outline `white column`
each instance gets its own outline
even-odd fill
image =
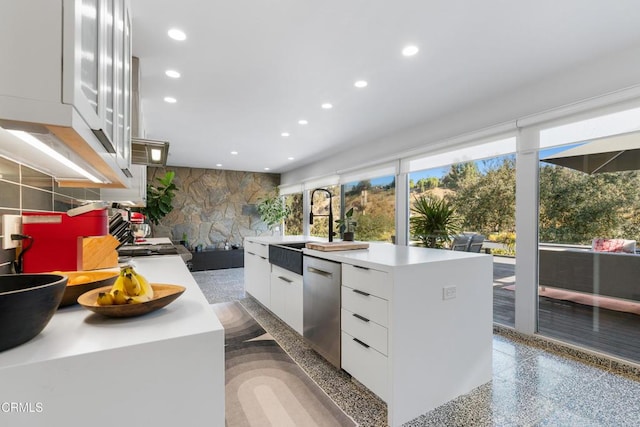
[[[395,227],[396,233],[395,241],[397,245],[402,245],[407,246],[409,242],[409,228],[408,224],[409,220],[409,183],[408,179],[409,175],[406,170],[408,167],[409,162],[406,160],[399,160],[398,172],[395,177],[396,181],[395,185],[396,203]]]
[[[538,186],[539,162],[538,158],[539,136],[539,129],[532,127],[519,130],[517,141],[516,166],[516,253],[515,328],[523,333],[532,334],[537,331],[538,299]]]
[[[310,191],[305,189],[304,188],[302,192],[303,196],[303,235],[307,237],[310,235],[309,212],[310,214]]]

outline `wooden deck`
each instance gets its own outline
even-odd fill
[[[629,360],[640,364],[640,315],[605,309],[552,298],[539,297],[539,334]],[[514,305],[515,291],[502,288],[507,285],[514,284],[515,264],[512,259],[494,257],[494,299],[493,303],[494,311],[494,322],[513,327],[515,323],[515,314]]]

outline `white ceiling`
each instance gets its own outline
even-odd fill
[[[231,170],[285,172],[346,148],[385,137],[536,82],[599,57],[640,45],[640,1],[636,0],[365,0],[232,0],[131,0],[133,17],[133,54],[140,58],[142,105],[147,138],[171,141],[168,165]],[[185,31],[187,39],[181,43],[168,38],[167,31],[174,27]],[[401,48],[412,43],[421,49],[415,57],[402,57]],[[183,77],[171,80],[163,73],[168,69],[178,70]],[[354,81],[362,79],[370,83],[365,89],[354,88]],[[326,111],[320,107],[323,102],[331,102],[335,108]],[[164,96],[176,97],[177,104],[164,103]],[[299,118],[309,120],[308,126],[298,125]]]

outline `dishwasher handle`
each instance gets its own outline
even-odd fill
[[[315,267],[308,266],[307,269],[307,271],[313,273],[321,275],[327,277],[331,277],[334,275],[330,272],[329,272],[315,268]]]

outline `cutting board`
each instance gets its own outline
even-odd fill
[[[310,242],[306,244],[306,248],[315,250],[324,251],[339,251],[361,249],[366,249],[369,247],[369,243],[363,242],[348,242],[343,241],[339,242],[330,242],[324,243],[314,242]]]
[[[77,262],[77,270],[91,270],[118,266],[118,253],[115,249],[121,244],[113,235],[106,235],[105,236],[87,237],[79,238]]]

